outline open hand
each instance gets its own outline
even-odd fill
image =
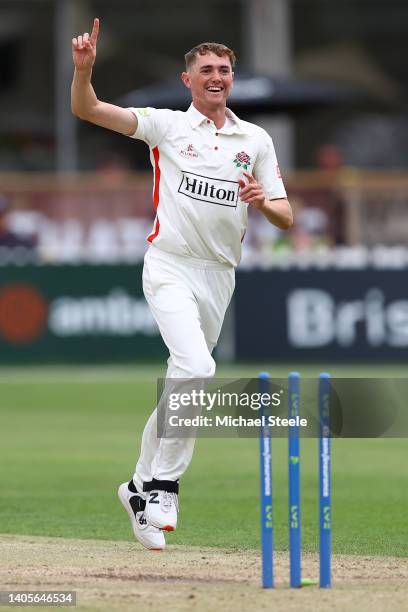
[[[243,179],[239,179],[240,191],[239,196],[242,201],[250,204],[256,208],[261,209],[264,207],[266,196],[261,186],[252,175],[244,171],[243,173],[248,180],[247,184]]]
[[[79,71],[86,70],[90,70],[95,62],[96,58],[96,48],[99,29],[99,18],[94,18],[93,27],[90,37],[89,32],[72,39],[72,55],[75,68]]]

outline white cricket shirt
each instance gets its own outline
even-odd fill
[[[150,157],[154,172],[153,202],[156,210],[156,216],[152,232],[147,240],[163,251],[207,262],[217,262],[226,266],[237,266],[241,256],[241,244],[246,230],[248,205],[239,199],[239,178],[243,178],[243,170],[254,175],[270,199],[285,198],[286,192],[282,181],[272,140],[262,128],[240,119],[226,108],[227,122],[218,130],[215,124],[191,105],[186,112],[149,108],[131,108],[138,121],[138,128],[132,137],[146,142],[150,148]]]

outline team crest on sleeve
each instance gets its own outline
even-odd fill
[[[145,117],[150,116],[150,110],[147,108],[137,108],[136,110],[138,115],[142,116],[140,117]]]
[[[246,170],[247,170],[249,166],[251,163],[251,158],[246,152],[242,151],[238,153],[237,153],[234,160],[234,164],[235,164],[237,168],[241,167]]]

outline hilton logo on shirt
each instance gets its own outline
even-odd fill
[[[239,186],[238,182],[202,176],[194,173],[183,171],[183,175],[181,183],[177,192],[184,194],[190,198],[214,204],[236,208],[238,200]]]

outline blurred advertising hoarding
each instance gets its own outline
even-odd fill
[[[408,360],[408,294],[406,283],[406,270],[382,270],[365,268],[358,270],[316,270],[264,271],[256,270],[240,274],[234,300],[235,314],[236,359],[260,360],[273,359],[279,361],[335,361],[354,362],[359,361],[372,362]]]
[[[9,266],[0,268],[0,361],[14,363],[102,362],[129,361],[145,361],[165,356],[165,350],[156,325],[142,293],[140,265],[102,266],[68,266]]]
[[[240,360],[298,361],[405,361],[408,356],[408,297],[406,287],[406,270],[367,269],[356,270],[243,270],[238,272],[235,296],[231,308],[233,324],[230,328],[234,350],[229,358]],[[0,362],[5,363],[103,363],[132,361],[139,362],[166,358],[167,353],[142,292],[142,266],[138,265],[102,265],[8,266],[0,268]]]

